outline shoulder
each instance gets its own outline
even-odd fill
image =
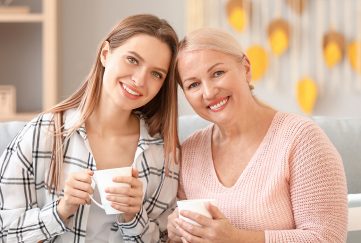
[[[22,137],[29,133],[31,133],[36,132],[41,133],[44,131],[49,131],[49,129],[52,129],[53,122],[53,118],[54,114],[52,113],[41,113],[35,117],[30,121],[26,124],[22,131],[19,133],[19,137]]]
[[[207,127],[197,130],[193,133],[183,142],[181,146],[182,148],[182,153],[185,153],[189,151],[190,150],[194,151],[200,148],[204,148],[204,145],[208,142],[211,137],[213,126],[213,124],[209,124]]]
[[[339,157],[338,153],[336,149],[330,140],[325,133],[314,121],[309,118],[294,114],[288,113],[281,114],[283,122],[284,129],[291,138],[292,150],[293,155],[298,155],[295,157],[307,157],[316,155],[319,156],[324,156],[328,154],[327,156],[331,156]]]
[[[324,135],[322,130],[314,121],[307,117],[300,115],[292,113],[278,112],[275,117],[274,124],[275,130],[280,134],[289,138],[289,139],[296,140],[300,139],[300,138],[314,134]]]

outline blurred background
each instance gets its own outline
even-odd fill
[[[101,40],[119,20],[129,15],[143,13],[151,13],[167,20],[175,29],[181,39],[189,31],[204,26],[211,26],[221,28],[229,32],[241,43],[244,51],[251,60],[255,96],[279,110],[314,116],[361,117],[361,0],[355,0],[185,0],[32,0],[0,0],[0,120],[25,120],[70,95],[86,77],[91,67]],[[180,115],[193,113],[180,91],[179,101]]]

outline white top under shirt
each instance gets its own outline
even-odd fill
[[[85,243],[105,243],[112,242],[111,238],[111,233],[110,235],[112,225],[116,220],[117,214],[107,215],[104,210],[92,202],[90,208],[87,225],[86,231],[87,233],[85,239]],[[96,185],[94,189],[93,198],[98,202],[100,202],[100,198],[99,191]],[[123,242],[122,239],[118,239],[118,242]]]

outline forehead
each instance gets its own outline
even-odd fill
[[[232,63],[236,63],[236,58],[228,54],[219,51],[204,49],[205,50],[185,51],[181,51],[178,57],[178,67],[180,74],[185,73],[193,72],[197,72],[201,69],[207,69],[213,65],[217,63],[223,63],[229,65]]]
[[[201,49],[203,50],[181,51],[178,57],[178,63],[182,65],[193,61],[198,61],[202,60],[202,62],[219,62],[220,60],[229,61],[235,61],[235,57],[225,53],[222,53],[224,52],[208,49]]]
[[[135,52],[142,57],[144,61],[153,63],[156,66],[164,67],[168,67],[171,59],[172,54],[170,48],[166,43],[155,37],[148,35],[144,34],[140,34],[134,36],[130,38],[121,45],[119,47],[115,48],[115,52],[123,53],[124,52]]]

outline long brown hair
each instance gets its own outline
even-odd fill
[[[179,144],[177,124],[178,111],[177,104],[177,85],[174,81],[175,61],[177,50],[178,37],[173,28],[164,20],[152,15],[146,14],[129,16],[119,22],[101,43],[98,49],[95,62],[88,76],[78,90],[69,97],[52,108],[48,111],[54,114],[54,127],[55,127],[52,158],[47,184],[49,189],[54,188],[58,191],[63,162],[63,147],[64,143],[63,136],[65,136],[65,140],[78,128],[85,122],[94,110],[100,99],[104,69],[100,58],[101,50],[105,42],[109,42],[110,48],[114,49],[120,46],[126,41],[136,35],[141,34],[145,34],[156,38],[168,45],[172,53],[172,57],[168,73],[163,85],[157,95],[147,104],[135,110],[142,113],[149,128],[149,133],[152,136],[158,133],[164,138],[164,146],[165,166],[167,171],[169,165],[169,161],[177,163],[177,149],[180,148]],[[72,127],[66,131],[62,131],[63,124],[62,119],[63,114],[67,109],[76,108],[80,111],[80,120]]]

